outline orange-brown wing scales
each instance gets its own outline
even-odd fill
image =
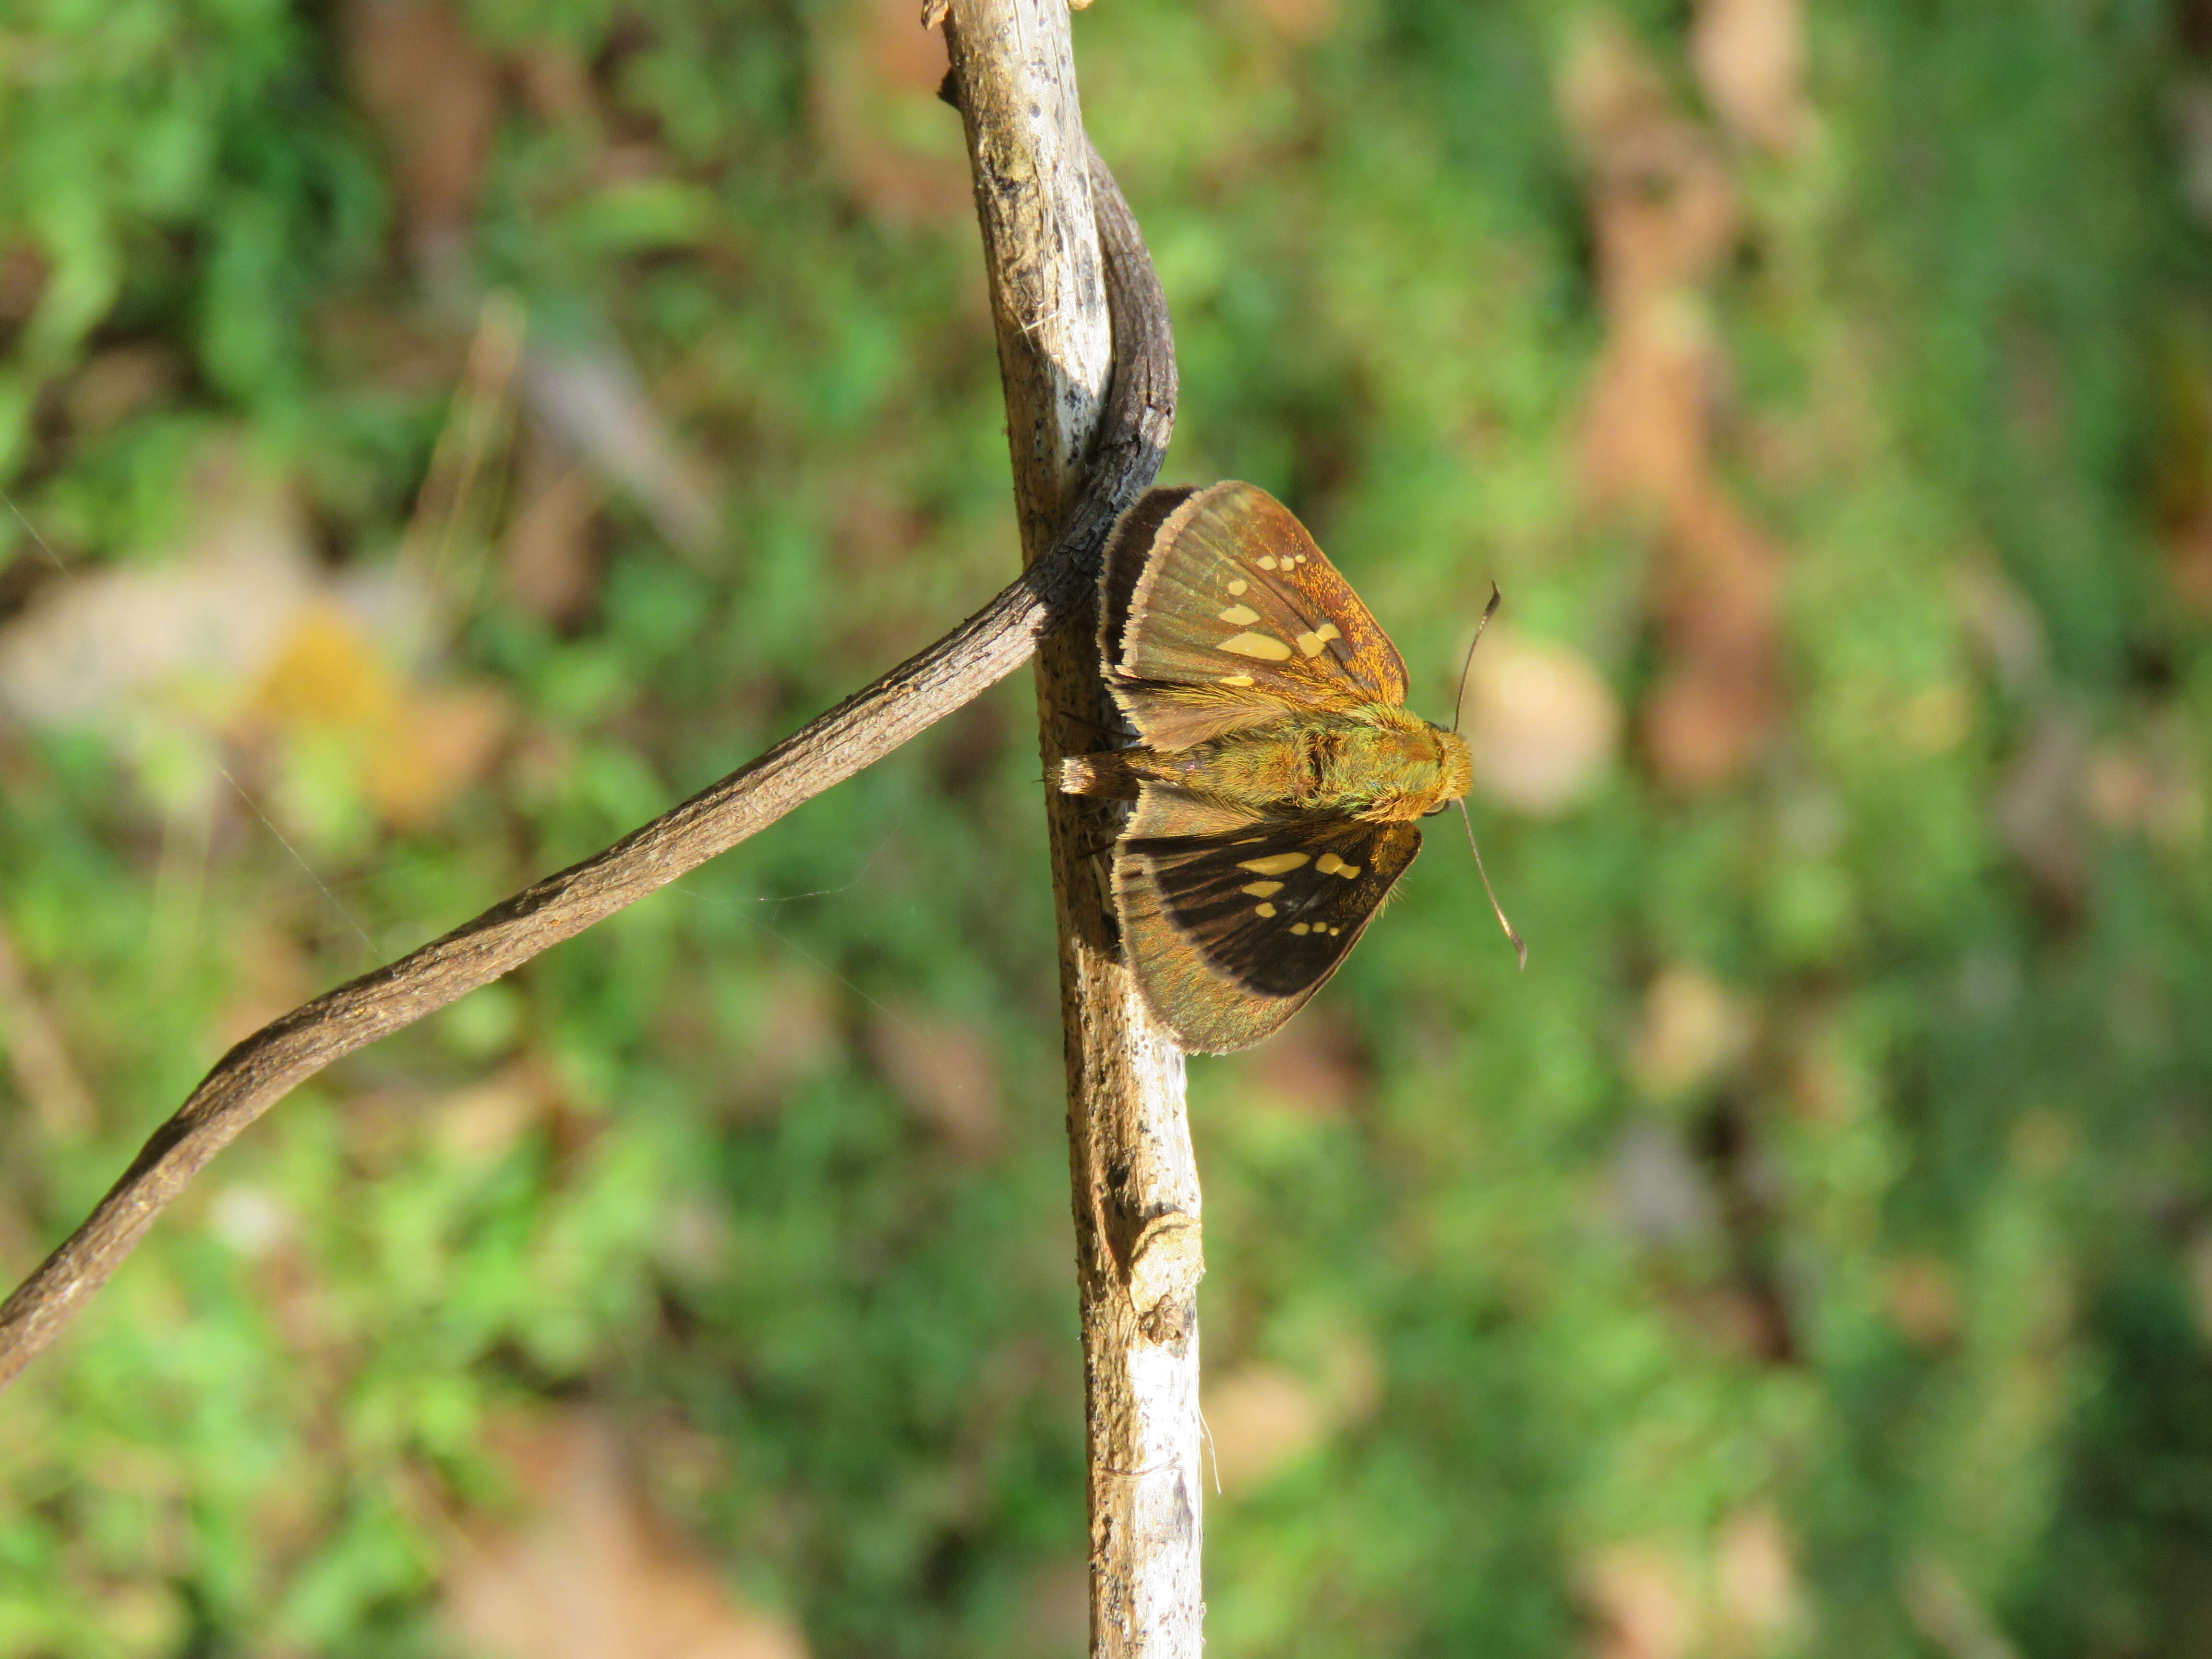
[[[1302,1000],[1334,971],[1419,849],[1420,832],[1409,823],[1378,823],[1334,816],[1301,817],[1206,837],[1133,838],[1121,843],[1116,862],[1117,890],[1148,889],[1176,935],[1207,969],[1255,997]]]
[[[1289,511],[1256,486],[1231,481],[1181,497],[1164,515],[1140,506],[1109,551],[1102,645],[1115,696],[1150,744],[1164,748],[1182,747],[1297,709],[1345,709],[1376,702],[1403,704],[1408,680],[1401,657],[1346,582]]]

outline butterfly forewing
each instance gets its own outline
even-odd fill
[[[1411,823],[1369,823],[1343,816],[1313,816],[1212,836],[1132,839],[1122,843],[1117,865],[1117,887],[1146,890],[1175,933],[1211,971],[1260,997],[1304,999],[1334,970],[1418,852],[1421,836]]]
[[[1179,748],[1279,717],[1291,709],[1346,709],[1375,703],[1403,704],[1408,684],[1402,658],[1352,589],[1290,512],[1256,486],[1230,481],[1182,497],[1164,515],[1139,508],[1108,553],[1102,644],[1115,696],[1149,744]]]

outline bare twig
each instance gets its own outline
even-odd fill
[[[550,877],[397,962],[358,978],[289,1012],[232,1048],[153,1138],[83,1224],[0,1308],[0,1387],[15,1377],[110,1276],[160,1212],[217,1152],[284,1095],[337,1059],[440,1009],[722,853],[894,750],[1019,667],[1043,638],[1089,614],[1103,544],[1115,519],[1156,474],[1171,415],[1161,389],[1173,385],[1156,277],[1111,175],[1094,159],[1094,189],[1116,343],[1113,387],[1083,487],[1049,552],[964,623],[752,762],[596,856]]]
[[[1079,801],[1047,787],[1058,915],[1078,1267],[1085,1359],[1091,1541],[1091,1650],[1096,1659],[1195,1659],[1202,1649],[1201,1497],[1195,1287],[1202,1269],[1199,1187],[1184,1110],[1182,1054],[1146,1011],[1121,960],[1103,863],[1092,855],[1101,830]],[[952,0],[948,34],[983,225],[1025,549],[1046,550],[1077,485],[1107,371],[1107,326],[1065,0]],[[1067,629],[1040,647],[1037,666],[1042,745],[1049,780],[1060,757],[1085,750],[1117,718],[1101,682],[1094,626]],[[1120,349],[1125,325],[1117,311],[1111,335]]]

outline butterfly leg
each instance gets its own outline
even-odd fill
[[[1068,710],[1058,710],[1058,717],[1082,726],[1111,742],[1124,743],[1131,741],[1133,735],[1127,723],[1109,724],[1093,720]]]

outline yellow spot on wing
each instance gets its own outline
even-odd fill
[[[1259,621],[1259,613],[1250,607],[1240,604],[1231,605],[1218,613],[1218,620],[1240,627]]]
[[[1316,870],[1321,873],[1333,873],[1342,867],[1343,860],[1334,852],[1322,854],[1316,864]]]
[[[1304,936],[1310,932],[1310,925],[1304,923],[1292,924],[1289,931],[1294,935]]]
[[[1269,661],[1286,661],[1292,653],[1290,646],[1271,635],[1247,631],[1220,642],[1219,650]]]
[[[1277,907],[1271,903],[1262,902],[1255,906],[1255,914],[1263,918],[1273,918],[1277,914]]]
[[[1251,687],[1255,682],[1252,676],[1241,674],[1219,677],[1218,683],[1226,686],[1237,687]]]
[[[1340,631],[1334,623],[1326,622],[1315,630],[1316,636],[1324,641],[1334,641],[1342,637]]]
[[[1271,556],[1261,556],[1255,562],[1259,568],[1265,570],[1274,570],[1278,565],[1278,560]]]
[[[1230,580],[1226,586],[1226,591],[1232,596],[1240,596],[1248,590],[1249,583],[1240,578]]]
[[[1245,884],[1240,890],[1244,894],[1261,899],[1270,898],[1282,889],[1284,883],[1273,880],[1261,880]]]
[[[1309,862],[1309,854],[1293,852],[1269,855],[1239,862],[1237,866],[1259,875],[1270,877],[1282,874],[1301,867]]]

